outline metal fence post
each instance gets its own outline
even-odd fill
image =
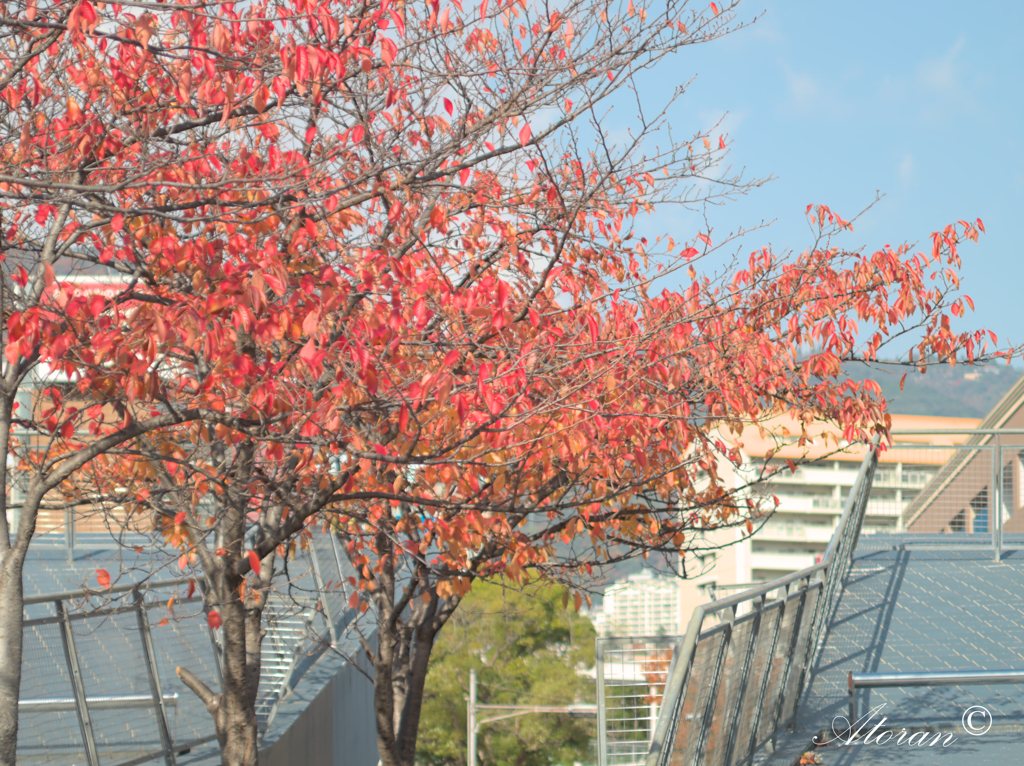
[[[84,685],[73,635],[70,619],[61,600],[53,601],[60,621],[61,634],[66,658],[70,672],[77,713],[87,760],[89,766],[99,766],[99,762],[92,725],[89,713]]]
[[[607,718],[604,677],[604,644],[600,638],[596,640],[595,655],[595,662],[597,695],[598,717],[597,725],[598,731],[598,766],[607,766],[607,734],[606,730]]]
[[[751,762],[757,745],[762,713],[767,692],[771,677],[773,660],[782,625],[785,619],[787,602],[792,588],[804,588],[806,593],[807,581],[800,581],[787,586],[782,596],[782,600],[772,637],[764,657],[764,668],[756,702],[753,708],[753,718],[750,735],[744,762]]]
[[[162,689],[159,677],[152,637],[143,598],[139,591],[135,589],[133,596],[138,624],[143,644],[143,653],[158,721],[158,726],[165,755],[165,760],[168,766],[176,765],[173,741],[168,724]]]
[[[311,543],[309,547],[310,556],[312,564],[312,571],[318,594],[319,603],[323,610],[328,624],[330,637],[332,644],[338,645],[339,640],[335,621],[328,604],[326,597],[326,592],[325,583],[323,579],[318,555],[315,546]]]
[[[1002,449],[999,436],[997,433],[993,438],[993,443],[991,447],[993,475],[991,498],[989,514],[989,527],[992,535],[994,559],[997,563],[1001,560],[1002,546],[1002,482],[1003,470]]]
[[[737,609],[734,605],[727,611],[727,622],[715,662],[708,688],[708,694],[701,720],[701,725],[696,746],[693,766],[702,766],[706,756],[706,750],[710,732],[713,722],[719,687],[723,673],[723,667],[726,663],[733,625],[736,618]]]
[[[763,617],[767,594],[763,594],[753,606],[758,610],[753,618],[750,637],[744,656],[736,697],[735,706],[731,713],[726,729],[728,739],[723,764],[730,764],[733,760],[733,756],[738,737],[738,727],[739,718],[747,692],[747,688],[752,670]]]
[[[74,538],[75,534],[74,525],[74,512],[72,507],[65,509],[65,544],[67,555],[67,560],[70,564],[73,560],[74,546],[75,543]]]
[[[779,682],[779,686],[772,715],[771,737],[774,744],[782,713],[786,700],[786,692],[793,667],[793,660],[798,648],[799,636],[805,613],[805,607],[811,584],[808,580],[802,590],[790,635],[790,645],[785,658],[783,670]],[[802,686],[805,668],[801,666],[798,689]],[[766,662],[773,662],[773,655],[769,655]],[[784,614],[780,614],[780,623],[784,618]],[[766,670],[766,674],[770,673],[770,668]],[[810,633],[810,624],[807,631]],[[819,600],[821,595],[819,590]],[[796,711],[794,707],[794,715]]]

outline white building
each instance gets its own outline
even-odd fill
[[[676,578],[654,576],[650,571],[644,571],[614,583],[605,590],[603,607],[592,614],[595,626],[600,636],[641,636],[678,635],[681,631],[680,619],[681,615],[680,604],[681,592]]]

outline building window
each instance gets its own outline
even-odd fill
[[[988,533],[988,495],[987,488],[980,491],[970,502],[973,518],[972,532],[976,533]]]

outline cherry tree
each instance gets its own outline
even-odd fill
[[[842,361],[875,358],[890,338],[914,337],[915,360],[987,360],[994,354],[981,332],[953,333],[948,318],[965,307],[957,285],[958,245],[981,227],[963,221],[937,234],[931,254],[886,248],[868,255],[839,248],[830,238],[850,225],[824,207],[809,209],[822,238],[796,258],[760,250],[717,272],[698,268],[731,245],[708,230],[643,236],[640,221],[657,207],[699,204],[742,192],[749,184],[720,170],[729,139],[712,127],[678,140],[667,132],[666,110],[682,87],[654,112],[639,103],[629,131],[612,141],[609,117],[666,56],[738,28],[733,4],[496,1],[416,7],[393,2],[105,3],[32,1],[8,4],[0,25],[9,43],[0,84],[6,130],[0,142],[0,190],[9,278],[22,285],[4,337],[11,403],[29,368],[44,361],[74,384],[74,399],[53,397],[35,427],[55,437],[53,450],[22,450],[40,499],[58,485],[77,503],[100,497],[128,510],[115,522],[161,534],[182,570],[203,575],[207,620],[224,633],[223,687],[218,691],[185,667],[178,673],[213,715],[225,764],[254,764],[263,608],[287,558],[313,534],[337,534],[354,568],[350,604],[376,620],[377,644],[369,643],[382,762],[412,765],[426,664],[436,635],[476,578],[558,580],[578,605],[594,566],[645,552],[684,552],[702,528],[746,524],[762,510],[720,479],[720,465],[739,456],[717,433],[780,414],[835,420],[850,440],[888,429],[878,389],[840,376]],[[34,521],[23,510],[22,527],[0,593],[4,688],[0,689],[0,763],[13,763],[20,645],[20,571]],[[75,267],[118,274],[124,289],[99,301],[77,293],[63,274]]]

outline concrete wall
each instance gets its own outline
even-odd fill
[[[349,663],[345,663],[275,742],[260,752],[260,764],[264,766],[377,766],[379,759],[373,710],[373,685],[359,669]]]

